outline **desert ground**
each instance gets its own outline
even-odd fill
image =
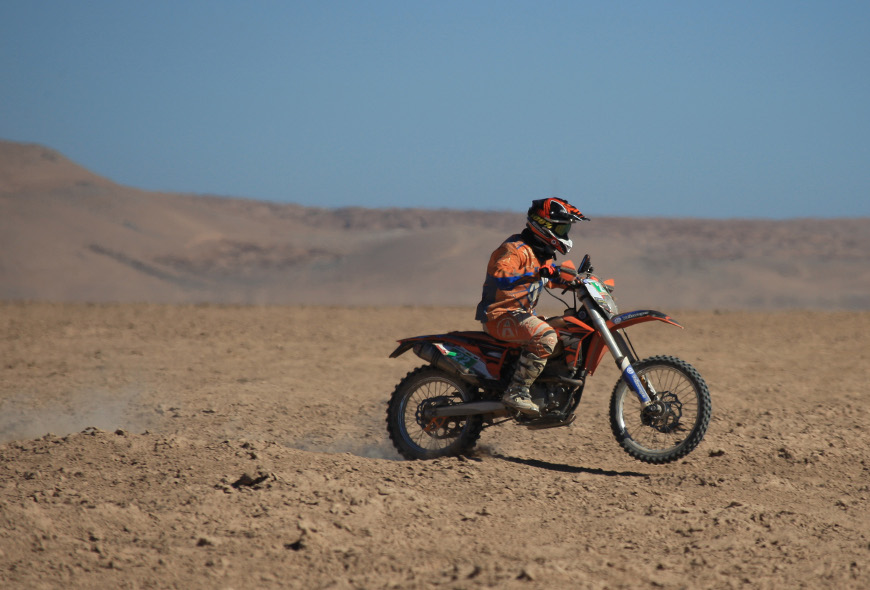
[[[691,362],[708,381],[715,409],[706,439],[687,459],[670,465],[652,466],[632,460],[612,439],[606,406],[617,372],[606,362],[589,381],[577,422],[566,428],[532,432],[507,423],[484,431],[474,455],[418,463],[401,460],[387,439],[384,421],[387,397],[402,376],[422,362],[411,354],[387,358],[401,336],[475,328],[470,307],[372,307],[97,304],[5,302],[0,311],[0,588],[457,588],[870,588],[870,458],[866,385],[870,380],[870,312],[670,311],[687,329],[648,324],[630,329],[642,355],[673,354]]]

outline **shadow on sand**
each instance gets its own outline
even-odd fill
[[[535,459],[526,459],[504,455],[497,453],[490,453],[491,457],[497,459],[528,466],[557,472],[568,473],[584,473],[594,475],[626,477],[649,477],[650,474],[631,471],[616,471],[608,470],[556,463]]]

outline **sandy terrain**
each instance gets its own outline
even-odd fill
[[[569,428],[532,432],[508,424],[484,431],[477,453],[469,458],[416,462],[400,461],[385,437],[385,402],[396,381],[420,362],[414,356],[387,359],[396,339],[408,335],[474,327],[471,308],[374,308],[189,306],[2,303],[0,317],[0,587],[5,588],[675,588],[870,588],[870,486],[866,384],[870,379],[870,313],[673,312],[687,330],[651,324],[632,329],[641,354],[673,353],[694,364],[710,384],[715,413],[706,440],[685,461],[661,467],[635,462],[614,443],[607,422],[607,403],[616,375],[608,363],[590,380],[577,422]]]

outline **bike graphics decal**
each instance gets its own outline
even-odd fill
[[[605,286],[596,278],[583,279],[583,282],[587,291],[598,304],[606,311],[610,313],[618,313],[618,308],[612,296]]]
[[[620,325],[621,323],[642,318],[651,318],[663,321],[672,325],[682,328],[680,324],[670,316],[654,310],[638,310],[615,316],[611,319],[612,323],[616,326]]]
[[[477,357],[461,347],[435,343],[440,352],[462,367],[480,375],[482,375],[489,379],[493,379],[484,362]]]
[[[651,312],[647,310],[637,311],[627,313],[617,316],[612,319],[612,322],[617,325],[624,321],[638,318],[646,316],[651,314]]]

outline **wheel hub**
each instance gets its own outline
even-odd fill
[[[666,392],[651,404],[643,409],[641,413],[641,419],[643,424],[664,433],[672,433],[680,427],[680,420],[682,416],[682,404],[674,393]]]
[[[446,396],[437,396],[439,397],[428,398],[424,400],[419,404],[415,414],[415,419],[420,428],[430,436],[437,439],[445,439],[454,438],[460,434],[461,426],[461,420],[457,417],[432,417],[433,409],[456,404],[453,398]]]

